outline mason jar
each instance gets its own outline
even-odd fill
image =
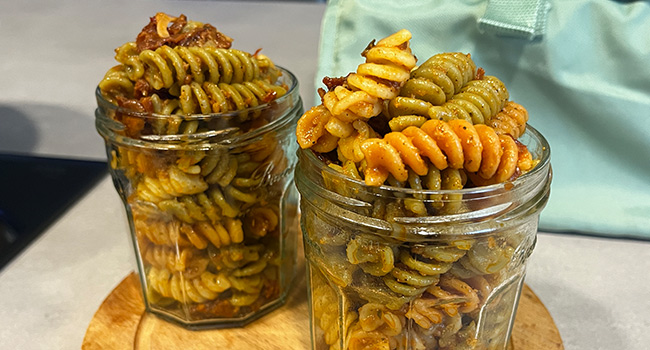
[[[530,127],[519,140],[528,147],[537,164],[532,170],[512,181],[494,185],[456,190],[424,191],[387,186],[370,187],[335,170],[310,150],[298,150],[299,164],[296,171],[296,184],[301,196],[301,223],[307,263],[312,349],[387,349],[506,349],[512,328],[528,259],[535,245],[539,214],[548,199],[551,179],[550,146],[541,134]]]
[[[125,206],[146,308],[151,313],[191,329],[241,326],[283,304],[294,275],[298,233],[298,195],[293,182],[297,144],[295,138],[294,125],[303,112],[297,80],[291,72],[281,68],[282,73],[275,84],[286,88],[286,93],[270,102],[234,112],[204,115],[163,115],[109,102],[97,88],[96,128],[105,141],[113,182]]]

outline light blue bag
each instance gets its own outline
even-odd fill
[[[554,175],[550,200],[541,217],[540,230],[650,239],[650,4],[646,2],[620,2],[608,0],[579,1],[449,0],[329,0],[323,21],[316,88],[323,87],[321,78],[344,76],[364,61],[360,54],[371,40],[382,38],[404,28],[412,32],[411,48],[421,62],[436,53],[457,51],[471,53],[473,60],[489,74],[499,77],[507,86],[512,100],[524,105],[530,113],[529,123],[545,135],[551,146]]]

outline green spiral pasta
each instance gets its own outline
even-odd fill
[[[421,176],[409,169],[407,182],[403,183],[394,182],[393,185],[418,190],[455,190],[464,188],[467,178],[463,170],[447,168],[441,171],[434,166],[429,166],[428,171],[425,175]],[[435,194],[425,195],[421,193],[414,193],[411,198],[403,198],[405,210],[402,215],[408,215],[425,216],[432,212],[441,214],[458,212],[462,197],[456,194]]]
[[[486,124],[501,111],[509,97],[508,92],[504,85],[498,78],[491,76],[486,76],[479,79],[470,80],[451,97],[443,101],[429,99],[426,95],[409,94],[405,96],[399,96],[391,100],[388,105],[388,112],[392,117],[409,116],[420,116],[428,118],[448,121],[454,119],[463,119],[475,124]],[[409,125],[417,125],[416,121]],[[408,79],[407,84],[412,81]]]
[[[502,270],[511,260],[513,256],[515,248],[504,239],[496,239],[491,237],[486,239],[480,240],[474,244],[468,251],[466,256],[462,258],[459,262],[464,269],[471,271],[473,275],[477,274],[482,275],[494,274]]]
[[[246,155],[238,156],[234,155],[222,148],[218,148],[208,151],[192,151],[184,152],[178,157],[177,166],[186,173],[197,174],[204,178],[205,182],[210,185],[217,184],[222,188],[230,184],[237,175],[239,170],[239,166],[240,160],[246,160]]]
[[[355,265],[359,265],[363,271],[375,276],[383,276],[390,272],[394,268],[395,260],[393,248],[388,245],[380,244],[375,242],[370,238],[359,235],[350,241],[347,246],[346,251],[348,261]]]
[[[504,85],[498,78],[491,76],[487,76],[482,79],[470,81],[462,88],[460,92],[452,97],[440,107],[434,107],[430,116],[433,119],[447,120],[454,119],[463,119],[471,122],[474,124],[484,124],[493,118],[503,107],[508,98],[508,92]]]
[[[260,105],[282,96],[287,92],[282,86],[273,85],[266,81],[257,79],[259,80],[248,81],[240,83],[218,83],[206,82],[202,84],[195,82],[180,87],[180,96],[179,98],[180,108],[183,114],[193,114],[200,113],[204,114],[217,113],[224,113],[234,111],[239,111]]]
[[[271,140],[264,139],[243,153],[235,154],[223,148],[217,148],[206,152],[200,151],[185,152],[177,158],[177,167],[188,174],[199,174],[208,185],[217,185],[222,189],[230,185],[242,189],[258,188],[263,185],[264,174],[269,172],[276,173],[282,170],[283,163],[285,158],[283,149]]]
[[[134,90],[134,83],[130,80],[127,72],[123,66],[115,66],[107,71],[105,75],[98,85],[101,90],[108,96],[109,101],[115,103],[115,99],[111,96],[122,95],[132,95]]]
[[[484,76],[479,79],[475,79],[470,81],[463,86],[458,94],[456,94],[448,101],[462,100],[470,103],[478,109],[484,120],[486,122],[499,112],[504,106],[509,97],[509,92],[501,80],[493,76]],[[471,110],[471,106],[464,103],[460,105],[465,107],[467,111]],[[479,118],[470,114],[474,120]]]
[[[116,61],[122,63],[124,70],[131,81],[136,81],[144,75],[144,66],[140,60],[137,45],[135,42],[127,42],[119,47],[114,51],[116,52],[115,59]]]
[[[462,87],[470,81],[474,79],[476,75],[476,66],[470,56],[460,53],[442,53],[433,56],[423,63],[417,68],[411,72],[411,76],[404,84],[400,91],[400,96],[414,97],[430,103],[434,105],[440,105],[456,94],[460,92]]]
[[[399,264],[392,270],[390,275],[384,277],[384,281],[389,288],[396,293],[409,297],[419,296],[428,287],[438,282],[439,276],[447,272],[452,267],[452,263],[459,259],[462,255],[452,261],[444,261],[449,259],[442,259],[438,260],[436,254],[427,254],[427,252],[422,250],[414,250],[424,254],[418,254],[411,250],[400,249],[399,256]]]
[[[237,244],[232,245],[219,248],[212,246],[208,247],[208,255],[216,269],[221,270],[232,270],[241,268],[250,263],[260,261],[265,253],[265,247],[260,244],[251,245]]]
[[[349,286],[349,290],[345,293],[354,293],[361,299],[367,302],[374,303],[378,303],[384,305],[391,310],[400,310],[408,303],[415,299],[417,295],[414,296],[406,295],[393,291],[385,282],[389,276],[378,277],[363,273],[355,275],[356,280]]]
[[[185,84],[189,80],[200,84],[204,82],[221,83],[240,83],[273,76],[269,71],[276,69],[267,62],[259,62],[260,58],[236,49],[228,49],[209,47],[189,47],[177,46],[173,48],[165,45],[153,50],[143,50],[138,55],[139,63],[143,66],[132,69],[134,81],[143,76],[150,85],[156,90],[169,89],[175,84]],[[136,60],[128,59],[125,64],[137,65]],[[142,76],[138,76],[136,72],[142,72]],[[267,67],[260,70],[260,66]]]

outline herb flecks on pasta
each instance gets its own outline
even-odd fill
[[[458,119],[447,122],[436,120],[429,120],[420,127],[411,126],[400,132],[390,132],[381,139],[368,139],[361,144],[361,149],[365,157],[366,164],[364,173],[366,184],[376,186],[383,184],[391,174],[397,181],[408,181],[408,168],[421,177],[427,174],[431,165],[441,170],[448,168],[455,169],[462,169],[469,173],[478,173],[482,183],[490,182],[495,183],[503,182],[512,178],[518,169],[526,171],[531,169],[521,169],[519,162],[520,152],[524,153],[521,158],[527,159],[527,150],[525,146],[519,147],[510,135],[498,135],[493,128],[480,124],[475,126],[464,120]]]
[[[367,185],[378,186],[394,180],[398,183],[418,185],[409,180],[409,170],[421,177],[435,171],[454,169],[462,171],[464,177],[470,180],[467,185],[479,186],[511,180],[530,170],[535,163],[524,145],[517,142],[517,138],[524,133],[529,114],[524,107],[512,101],[504,83],[496,77],[487,75],[482,68],[477,68],[470,55],[456,52],[436,54],[418,66],[409,48],[410,32],[401,30],[376,43],[371,43],[362,54],[367,60],[345,78],[324,79],[329,91],[321,91],[322,103],[306,112],[299,121],[296,132],[300,146],[324,154],[333,152],[338,165],[353,164]],[[359,96],[371,96],[378,99],[353,99],[350,91]]]
[[[354,122],[360,120],[365,121],[378,115],[382,110],[383,102],[397,96],[400,88],[409,77],[409,73],[416,63],[416,57],[411,53],[409,42],[412,34],[404,29],[375,43],[371,42],[361,55],[365,57],[366,62],[358,66],[356,72],[350,74],[343,79],[334,80],[327,92],[322,91],[322,105],[314,107],[307,112],[298,122],[297,131],[298,141],[302,148],[312,148],[319,152],[328,152],[336,148],[338,140],[348,137],[355,132]]]
[[[168,138],[172,142],[163,144],[165,150],[116,144],[110,153],[112,169],[121,180],[142,263],[147,300],[152,309],[189,321],[244,318],[279,300],[288,286],[280,277],[288,272],[279,259],[295,254],[291,245],[281,243],[290,228],[281,216],[294,213],[291,204],[283,197],[291,177],[285,176],[296,163],[288,158],[286,143],[276,128],[242,144],[220,145],[200,139],[205,134],[227,132],[236,137],[263,127],[278,117],[278,100],[289,92],[281,77],[281,70],[267,57],[257,52],[251,54],[231,47],[233,40],[209,24],[189,20],[183,15],[175,17],[158,12],[134,40],[115,49],[117,65],[109,70],[99,84],[102,97],[116,107],[110,117],[124,126],[116,132],[140,142]]]
[[[409,47],[410,32],[402,30],[368,46],[363,55],[367,61],[346,77],[322,79],[328,90],[320,89],[322,103],[308,110],[299,121],[296,132],[300,146],[313,152],[331,169],[353,180],[348,183],[330,171],[322,170],[323,186],[338,195],[355,199],[355,208],[340,209],[360,216],[359,220],[377,220],[393,228],[390,237],[365,228],[383,226],[374,222],[362,223],[363,228],[319,214],[307,206],[303,214],[306,246],[310,264],[312,312],[317,343],[333,349],[484,349],[505,338],[516,291],[505,276],[517,268],[514,256],[523,245],[525,232],[510,228],[497,234],[456,236],[427,232],[415,241],[401,239],[401,231],[427,229],[427,224],[417,225],[415,220],[447,220],[438,216],[451,215],[459,217],[473,210],[480,210],[482,204],[464,200],[461,189],[512,181],[534,168],[538,162],[519,138],[525,131],[529,115],[524,107],[510,100],[510,93],[502,81],[477,67],[469,54],[455,52],[436,54],[417,66]],[[477,326],[491,317],[490,334],[477,339]],[[414,190],[391,192],[391,196],[373,195],[384,190],[381,186]]]
[[[123,107],[167,115],[181,115],[223,113],[242,110],[270,102],[286,94],[286,86],[275,84],[281,72],[269,58],[257,52],[252,54],[230,47],[233,40],[209,24],[187,20],[184,15],[173,17],[159,12],[143,30],[134,42],[128,42],[117,48],[115,58],[120,64],[110,69],[99,84],[103,96],[109,101]],[[164,134],[159,125],[126,125],[130,128],[125,132],[131,136],[146,132]],[[246,117],[253,118],[258,116],[254,114]]]

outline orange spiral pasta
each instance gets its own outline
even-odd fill
[[[427,160],[439,169],[464,169],[470,173],[477,173],[480,178],[496,182],[502,182],[512,177],[517,169],[519,157],[519,147],[510,135],[497,135],[493,128],[483,125],[474,125],[464,120],[452,120],[448,122],[437,120],[429,120],[420,127],[409,127],[401,132],[392,132],[385,135],[383,139],[369,139],[363,142],[361,146],[367,165],[364,172],[366,184],[376,186],[385,182],[390,174],[398,181],[406,181],[408,177],[407,167],[420,176],[426,175],[428,171]]]
[[[517,139],[524,133],[528,119],[528,113],[526,109],[519,104],[511,101],[508,101],[502,109],[490,120],[486,124],[494,128],[497,133],[503,133],[510,134],[513,138]]]
[[[325,153],[331,151],[337,147],[337,143],[339,138],[329,133],[325,127],[332,116],[327,108],[321,104],[313,107],[304,113],[297,123],[297,127],[296,132],[297,140],[301,148],[305,149],[310,148],[317,152]]]
[[[469,56],[456,53],[448,53],[436,55],[413,71],[410,78],[404,83],[399,95],[387,102],[384,113],[388,120],[391,131],[402,131],[410,126],[420,127],[429,119],[446,120],[463,119],[475,124],[485,124],[493,127],[498,134],[509,134],[516,140],[525,130],[529,115],[524,107],[509,100],[509,93],[502,81],[493,76],[484,76],[484,72],[480,67],[475,75],[476,67]],[[431,61],[436,63],[435,68],[431,67]],[[445,68],[447,73],[443,75]]]
[[[372,137],[376,137],[378,135],[371,126],[366,122],[361,120],[357,120],[352,123],[354,130],[352,134],[339,140],[337,149],[339,161],[343,162],[350,160],[356,162],[363,160],[363,154],[360,147],[362,142]]]
[[[366,62],[358,66],[357,72],[349,75],[347,81],[352,88],[362,91],[373,97],[386,100],[397,96],[400,86],[408,79],[410,70],[415,67],[416,59],[411,52],[408,44],[411,37],[411,32],[403,29],[381,40],[374,45],[372,45],[361,54],[366,58]]]
[[[362,54],[366,59],[365,63],[359,65],[355,73],[350,73],[342,83],[332,88],[322,96],[322,105],[316,106],[307,111],[299,121],[297,129],[298,142],[302,148],[312,148],[320,152],[328,152],[336,148],[338,139],[350,136],[354,131],[353,122],[357,120],[366,120],[381,114],[383,101],[396,97],[402,84],[409,78],[409,71],[416,66],[416,58],[411,52],[409,45],[411,34],[408,30],[401,30],[375,43],[371,43]]]

